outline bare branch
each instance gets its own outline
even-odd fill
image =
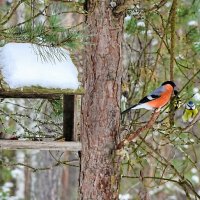
[[[138,3],[138,1],[134,0],[125,0],[124,3],[119,5],[113,10],[114,14],[119,14],[124,12],[129,9],[131,9],[131,6],[135,4],[136,3]],[[157,10],[159,9],[166,4],[167,0],[162,0],[157,4],[156,4],[152,7],[148,9],[144,9],[145,13],[146,12]]]
[[[162,0],[157,4],[156,4],[152,7],[150,9],[144,10],[148,12],[151,11],[158,10],[159,9],[167,3],[167,0]]]
[[[2,23],[1,21],[1,25],[3,25],[7,23],[13,15],[17,9],[24,1],[19,1],[15,4],[13,4],[13,6],[9,12],[5,14],[7,15],[3,16],[3,19],[5,19]]]
[[[131,142],[134,139],[142,132],[152,127],[158,117],[160,113],[160,111],[156,112],[156,110],[152,115],[150,119],[147,124],[142,127],[141,127],[135,131],[131,133],[123,140],[117,145],[117,149],[120,149],[124,147],[125,144],[126,146],[126,144]]]

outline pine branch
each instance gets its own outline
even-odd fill
[[[5,29],[0,34],[0,38],[6,43],[10,42],[27,43],[32,43],[38,45],[35,49],[44,61],[49,60],[54,62],[55,59],[60,60],[66,59],[65,58],[62,48],[54,48],[57,47],[61,47],[73,50],[74,49],[79,49],[83,45],[84,35],[76,28],[66,28],[61,25],[58,17],[54,15],[54,16],[48,18],[45,22],[36,24],[32,28],[32,21],[34,17],[32,18],[22,26],[15,26]]]
[[[46,13],[47,8],[50,12],[53,3],[45,4],[41,11],[36,5],[29,15],[27,19],[22,22],[10,27],[8,26],[6,27],[4,26],[16,12],[17,8],[19,7],[21,3],[25,3],[31,7],[31,3],[30,5],[23,0],[13,4],[12,8],[7,13],[2,16],[0,23],[0,33],[1,47],[6,43],[10,42],[27,43],[31,43],[36,44],[43,47],[46,47],[43,53],[40,48],[39,50],[43,58],[48,57],[52,54],[52,47],[61,47],[69,49],[76,49],[80,48],[83,44],[84,35],[76,28],[67,28],[62,25],[60,16],[70,12],[78,12],[80,11],[83,15],[83,7],[82,3],[73,2],[69,1],[65,2],[70,4],[67,7],[67,12],[60,10],[53,13],[52,12]],[[46,21],[34,23],[34,27],[32,22],[37,20],[34,20],[40,16],[44,16]],[[56,57],[62,58],[62,52],[56,52]]]

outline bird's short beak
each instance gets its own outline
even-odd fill
[[[177,96],[179,92],[177,91],[179,90],[174,89],[174,95]]]
[[[179,92],[178,87],[176,85],[174,88],[174,95],[177,96]]]

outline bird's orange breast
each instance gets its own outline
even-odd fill
[[[165,92],[164,92],[160,95],[162,96],[154,100],[148,102],[148,105],[153,107],[156,108],[160,108],[167,104],[169,101],[171,97],[173,91],[173,87],[171,85],[167,84],[166,86],[165,84],[165,90],[166,88]]]

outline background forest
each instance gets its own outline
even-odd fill
[[[137,103],[140,99],[153,90],[166,80],[174,80],[179,90],[179,95],[182,103],[178,109],[173,113],[170,106],[163,110],[152,128],[140,134],[136,141],[132,142],[120,151],[120,192],[119,199],[124,200],[148,199],[157,200],[167,200],[200,199],[200,152],[199,148],[200,132],[199,120],[189,123],[183,123],[182,118],[185,103],[191,100],[200,108],[200,69],[199,65],[200,47],[200,2],[196,0],[182,0],[178,1],[160,0],[132,2],[126,11],[123,24],[122,61],[123,67],[122,82],[121,111],[133,104]],[[1,46],[9,42],[29,42],[41,45],[48,44],[52,46],[61,46],[70,50],[82,78],[82,72],[84,68],[84,46],[91,45],[87,40],[92,36],[87,33],[87,26],[84,22],[88,14],[84,6],[84,1],[42,1],[38,0],[26,1],[2,1],[0,3],[0,42]],[[56,151],[17,151],[1,150],[0,159],[0,199],[67,199],[72,200],[78,198],[78,184],[79,162],[77,151],[73,153]],[[59,138],[62,134],[62,101],[48,100],[26,100],[1,98],[0,105],[1,138],[27,139],[36,140],[53,140]],[[150,111],[139,110],[132,111],[121,118],[121,124],[119,136],[119,140],[123,139],[126,135],[147,123],[151,115]],[[48,52],[41,52],[44,58],[48,59]],[[109,6],[114,7],[116,1],[111,1]],[[170,112],[173,118],[168,117]]]

